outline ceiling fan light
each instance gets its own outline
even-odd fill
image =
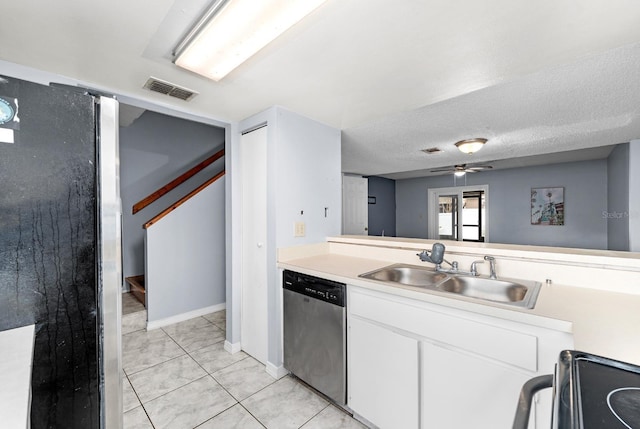
[[[455,143],[455,146],[462,152],[467,154],[471,154],[476,152],[483,148],[485,143],[488,141],[484,138],[474,138],[472,139],[468,139],[460,141]]]
[[[467,173],[464,171],[458,171],[454,172],[454,174],[456,177],[461,177],[465,175]]]

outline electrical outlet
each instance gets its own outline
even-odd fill
[[[296,222],[294,225],[294,237],[304,237],[305,235],[305,223],[303,222]]]

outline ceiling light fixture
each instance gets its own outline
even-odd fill
[[[321,5],[325,0],[217,0],[174,51],[176,65],[216,81],[222,78]]]
[[[471,154],[476,152],[483,148],[485,143],[489,140],[482,138],[474,138],[472,139],[468,139],[460,141],[455,143],[455,146],[462,152],[467,154]]]
[[[466,175],[466,172],[464,171],[458,171],[454,172],[454,174],[456,177],[461,177]]]

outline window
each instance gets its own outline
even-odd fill
[[[487,240],[487,218],[488,184],[487,185],[473,186],[450,188],[437,188],[428,190],[429,199],[428,218],[428,237],[434,239],[483,242]]]

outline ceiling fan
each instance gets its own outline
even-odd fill
[[[433,173],[439,172],[452,173],[459,175],[466,173],[473,173],[481,171],[486,170],[492,169],[493,167],[489,165],[481,165],[463,164],[459,164],[454,166],[439,169],[429,170]]]

